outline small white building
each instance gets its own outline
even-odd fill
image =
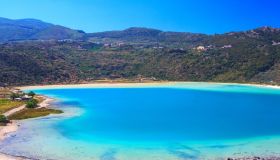
[[[225,46],[221,47],[222,49],[231,48],[232,48],[232,45],[223,45]]]
[[[16,98],[13,100],[18,101],[22,101],[22,98]]]
[[[280,42],[278,42],[272,41],[272,45],[275,46],[280,45]]]
[[[32,96],[25,95],[20,98],[23,100],[28,100],[32,99]]]
[[[195,48],[197,49],[195,50],[202,51],[206,51],[207,49],[203,46],[199,46]]]

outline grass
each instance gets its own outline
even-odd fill
[[[45,116],[52,114],[60,114],[64,112],[60,110],[59,110],[44,108],[39,108],[37,109],[25,109],[14,114],[8,117],[11,120],[20,120],[24,119],[35,118]]]
[[[23,103],[25,102],[14,101],[7,99],[0,99],[0,114],[2,114],[10,110],[18,107],[25,104]]]

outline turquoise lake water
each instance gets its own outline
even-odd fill
[[[18,132],[11,135],[11,137],[0,143],[0,152],[35,158],[46,159],[72,160],[77,159],[85,160],[94,159],[108,160],[158,159],[216,159],[230,157],[238,157],[254,155],[263,156],[280,155],[280,90],[242,85],[234,85],[199,83],[177,83],[179,84],[161,85],[145,87],[111,88],[89,88],[53,89],[35,90],[35,92],[58,99],[53,106],[64,110],[65,114],[24,121]]]

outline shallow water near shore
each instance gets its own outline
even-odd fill
[[[257,156],[280,156],[280,150],[280,90],[271,88],[237,85],[198,83],[176,83],[178,84],[135,87],[98,88],[38,89],[34,92],[58,99],[53,105],[63,110],[65,114],[23,121],[18,131],[0,143],[0,151],[8,154],[43,159],[72,160],[76,159],[87,160],[97,159],[106,160],[161,159],[215,159],[228,157]]]

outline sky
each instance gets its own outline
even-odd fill
[[[144,27],[160,29],[166,31],[173,31],[188,32],[212,34],[246,30],[264,26],[280,27],[280,0],[0,0],[0,17],[15,19],[30,18],[39,19],[48,22],[86,31],[87,32],[96,32],[114,30],[120,30],[132,27]]]

